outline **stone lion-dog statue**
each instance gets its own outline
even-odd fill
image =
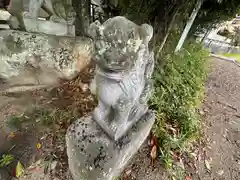
[[[97,63],[96,74],[90,86],[92,93],[97,95],[99,102],[93,113],[93,118],[110,137],[116,141],[123,137],[130,128],[148,111],[148,107],[147,103],[152,90],[151,76],[154,68],[154,53],[149,51],[148,44],[153,35],[153,28],[147,24],[137,25],[124,17],[119,16],[111,18],[102,24],[98,22],[92,23],[90,26],[89,33],[95,41],[95,52],[92,59]]]

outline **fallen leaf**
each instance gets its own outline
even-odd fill
[[[152,147],[157,145],[157,140],[156,136],[154,136],[151,132],[150,138],[151,136],[150,141],[150,146]]]
[[[16,168],[16,177],[19,178],[24,171],[23,165],[18,161]]]
[[[157,148],[156,145],[154,145],[151,150],[151,151],[150,155],[152,159],[156,159],[157,152]]]
[[[15,133],[14,132],[10,132],[8,135],[8,139],[11,139],[15,137]]]
[[[211,168],[210,163],[209,164],[208,160],[205,160],[205,166],[210,172]]]
[[[37,149],[40,149],[41,148],[41,144],[39,143],[37,143],[36,146]]]
[[[128,176],[131,174],[132,170],[130,169],[128,170],[124,173]]]
[[[157,155],[157,147],[155,144],[152,148],[150,153],[152,165],[154,164],[154,160],[156,159]]]
[[[191,180],[190,176],[186,176],[186,180]]]
[[[40,170],[40,168],[38,167],[33,167],[26,169],[29,171],[34,171],[39,172]]]

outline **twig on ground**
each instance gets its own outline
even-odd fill
[[[238,111],[238,109],[229,104],[219,101],[216,102],[220,104],[221,104],[230,108],[236,111]]]

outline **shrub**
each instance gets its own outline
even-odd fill
[[[177,54],[171,53],[165,53],[158,59],[156,59],[154,76],[155,90],[154,94],[151,100],[151,107],[156,111],[156,123],[153,131],[158,140],[161,157],[166,167],[170,167],[172,163],[170,153],[172,151],[181,151],[186,145],[197,137],[198,133],[199,117],[197,112],[197,108],[203,97],[204,82],[206,77],[206,62],[207,52],[203,50],[201,45],[194,42],[192,42],[187,44],[183,50]]]

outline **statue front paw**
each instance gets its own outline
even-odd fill
[[[95,108],[93,112],[93,119],[97,121],[98,122],[102,121],[104,119],[103,116],[103,115],[99,108]]]
[[[11,15],[8,21],[9,27],[12,29],[20,29],[20,25],[19,22],[16,17]]]
[[[66,21],[62,18],[61,18],[56,15],[51,15],[53,16],[50,16],[49,20],[57,23],[66,23]]]

